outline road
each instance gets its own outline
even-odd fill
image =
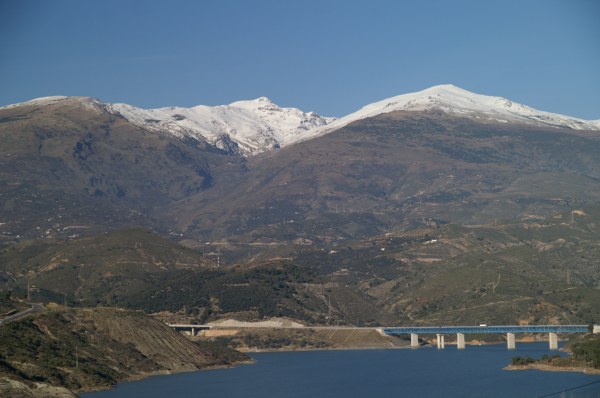
[[[32,303],[34,304],[30,304],[30,308],[15,314],[8,316],[1,320],[0,321],[0,325],[13,321],[17,320],[29,315],[40,311],[44,309],[44,307],[42,304]]]

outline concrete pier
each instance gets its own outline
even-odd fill
[[[415,333],[411,333],[411,347],[415,348],[419,347],[418,335]]]
[[[513,333],[507,333],[507,349],[511,350],[516,348],[515,339],[515,334]]]
[[[549,349],[553,350],[557,350],[558,348],[558,338],[556,333],[549,332]]]
[[[444,349],[445,347],[444,335],[442,334],[438,334],[436,335],[437,339],[437,348],[440,349]]]
[[[463,333],[457,333],[457,349],[465,349],[465,337]]]

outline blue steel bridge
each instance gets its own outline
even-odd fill
[[[558,340],[557,333],[587,333],[592,332],[596,333],[600,332],[599,327],[595,324],[592,330],[589,325],[523,325],[501,326],[493,326],[482,325],[478,326],[450,326],[428,327],[389,327],[380,329],[384,334],[395,336],[409,334],[411,335],[411,347],[419,347],[418,334],[437,334],[437,348],[445,348],[444,334],[457,334],[457,349],[464,349],[465,345],[464,334],[489,334],[494,333],[507,335],[507,345],[508,349],[515,349],[515,333],[548,333],[550,349],[558,349]]]
[[[486,333],[576,333],[586,333],[590,332],[589,325],[532,325],[494,326],[485,326],[451,326],[429,327],[389,327],[383,329],[384,333],[390,335],[413,334],[411,333],[424,334],[452,334],[457,333],[470,334],[475,333],[479,334]]]

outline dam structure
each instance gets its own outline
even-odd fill
[[[558,338],[557,333],[600,333],[600,325],[526,325],[496,326],[480,325],[478,326],[450,326],[428,327],[394,327],[380,328],[381,332],[388,335],[396,336],[410,334],[411,338],[411,347],[415,348],[419,346],[419,334],[435,334],[438,349],[445,349],[445,334],[456,334],[457,349],[465,349],[465,334],[506,334],[507,349],[516,349],[515,336],[516,333],[548,333],[549,339],[549,348],[553,350],[558,349]]]

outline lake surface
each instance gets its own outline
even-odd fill
[[[580,373],[528,371],[502,371],[514,356],[530,356],[538,358],[545,354],[553,355],[557,351],[549,351],[546,343],[518,344],[516,350],[508,351],[504,345],[469,346],[463,351],[450,346],[443,350],[431,348],[384,350],[317,351],[307,352],[261,353],[250,355],[256,360],[256,364],[239,366],[235,368],[154,377],[139,381],[120,384],[113,390],[82,394],[84,398],[218,397],[223,398],[292,398],[411,397],[425,398],[432,397],[497,397],[526,398],[549,397],[574,398],[600,398],[600,375],[585,375]],[[585,388],[570,389],[587,384]]]

